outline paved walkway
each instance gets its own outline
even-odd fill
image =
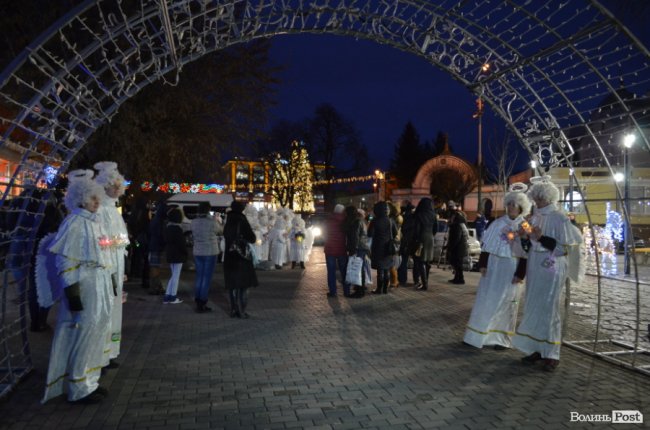
[[[650,378],[564,348],[560,367],[552,374],[520,364],[518,351],[475,350],[460,343],[473,301],[478,274],[468,274],[468,286],[448,285],[449,273],[436,269],[432,272],[432,287],[427,293],[401,287],[385,296],[371,296],[360,300],[325,297],[325,265],[319,247],[305,270],[258,272],[262,285],[250,293],[250,320],[229,319],[219,267],[210,301],[215,313],[195,314],[192,305],[192,273],[184,275],[180,292],[186,303],[166,306],[136,285],[128,285],[129,300],[125,307],[121,366],[101,379],[111,393],[101,405],[70,405],[61,397],[40,406],[51,334],[30,333],[36,369],[0,406],[0,428],[21,429],[43,428],[136,429],[193,429],[218,428],[276,429],[295,428],[343,429],[373,428],[378,429],[535,429],[584,428],[589,424],[570,422],[571,412],[611,415],[612,410],[639,410],[650,422]],[[596,428],[609,428],[613,424],[595,423]]]

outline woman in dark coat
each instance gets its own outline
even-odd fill
[[[454,278],[448,282],[456,284],[465,284],[463,270],[463,263],[465,258],[468,254],[468,240],[466,224],[466,218],[463,212],[458,209],[454,202],[450,202],[449,207],[452,211],[448,221],[449,225],[447,248],[447,260],[454,270]]]
[[[387,294],[387,290],[390,279],[390,269],[393,263],[394,249],[394,240],[397,234],[397,228],[394,222],[392,222],[388,216],[388,207],[386,202],[382,201],[375,204],[373,209],[374,217],[369,226],[368,231],[368,237],[372,237],[371,254],[371,267],[377,270],[377,287],[371,292],[374,294]]]
[[[181,225],[183,217],[181,210],[177,207],[173,207],[168,211],[167,216],[169,222],[165,228],[164,239],[165,237],[165,249],[166,259],[170,266],[171,274],[167,285],[166,292],[163,301],[164,304],[179,304],[183,301],[177,297],[177,293],[182,267],[187,258],[187,249],[185,239]]]
[[[424,291],[428,289],[428,277],[431,264],[434,258],[434,237],[437,231],[437,218],[430,198],[424,198],[420,200],[413,216],[414,220],[413,244],[412,255],[414,262],[414,278],[420,279],[415,286],[418,290]]]
[[[364,296],[366,291],[365,282],[365,265],[366,257],[370,251],[367,243],[367,239],[366,227],[362,216],[355,206],[347,206],[345,210],[346,217],[343,224],[346,237],[346,248],[349,256],[356,256],[364,259],[364,266],[361,273],[361,285],[353,285],[355,292],[349,297],[356,298],[360,298]]]
[[[227,215],[226,222],[223,233],[225,240],[224,273],[225,286],[229,291],[229,295],[231,307],[230,317],[247,318],[250,316],[245,312],[247,303],[248,288],[257,286],[258,282],[252,259],[246,259],[242,257],[236,252],[230,250],[232,244],[239,235],[246,241],[252,244],[256,242],[256,236],[243,213],[245,204],[234,200],[231,205],[231,210]]]

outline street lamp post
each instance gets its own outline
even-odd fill
[[[635,140],[635,134],[628,134],[624,136],[624,151],[623,155],[624,173],[624,191],[623,202],[625,209],[626,218],[624,234],[624,271],[625,275],[629,275],[631,271],[630,270],[630,235],[632,232],[630,224],[631,224],[631,217],[629,201],[630,174],[629,151]]]
[[[473,117],[478,120],[478,154],[477,158],[478,172],[478,179],[477,202],[477,213],[481,210],[482,192],[481,187],[482,189],[482,118],[484,110],[483,100],[480,95],[476,102],[477,110]]]

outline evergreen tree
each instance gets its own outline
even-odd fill
[[[422,157],[423,152],[420,143],[420,138],[418,132],[410,121],[405,126],[403,131],[395,147],[395,152],[390,164],[390,169],[391,175],[396,179],[398,188],[406,188],[410,187],[416,175],[419,168],[425,160]]]
[[[446,133],[442,131],[439,131],[436,137],[435,141],[433,145],[433,156],[437,156],[443,153],[446,144],[448,144],[448,139]],[[451,150],[451,146],[449,149]]]

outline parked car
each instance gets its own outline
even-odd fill
[[[448,224],[446,219],[438,219],[438,229],[436,234],[434,237],[434,261],[438,261],[445,250],[448,236]],[[477,239],[476,228],[468,228],[468,254],[474,259],[478,259],[481,252],[481,244]]]
[[[183,268],[187,270],[194,270],[194,261],[192,249],[193,247],[193,241],[191,229],[191,220],[197,217],[199,203],[205,201],[209,202],[211,206],[211,214],[218,216],[223,216],[233,200],[232,195],[228,194],[205,194],[183,193],[177,193],[168,198],[166,203],[168,208],[175,207],[180,208],[183,213],[183,218],[181,226],[185,236],[188,248],[188,257],[187,262]]]

